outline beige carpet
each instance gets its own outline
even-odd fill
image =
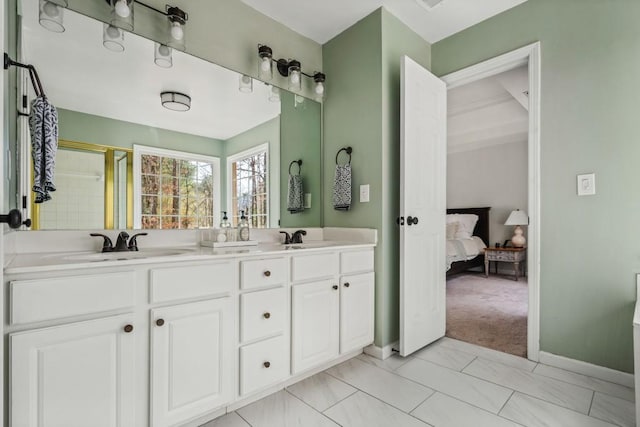
[[[518,282],[514,281],[512,277],[491,275],[486,279],[483,274],[461,274],[447,280],[447,313],[446,336],[485,347],[519,356],[526,357],[527,349],[527,333],[528,291],[526,278],[520,278]]]

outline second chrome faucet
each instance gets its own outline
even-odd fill
[[[130,239],[128,232],[123,231],[118,234],[115,247],[112,241],[108,236],[98,233],[91,233],[90,235],[94,237],[101,237],[104,239],[103,242],[102,252],[113,252],[134,251],[138,251],[137,240],[137,236],[144,236],[148,234],[144,232],[135,234]]]
[[[307,232],[304,230],[298,230],[296,231],[290,235],[288,232],[284,231],[280,231],[280,233],[285,235],[285,239],[283,243],[286,244],[301,244],[303,243],[302,236],[306,236]]]

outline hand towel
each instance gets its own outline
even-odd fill
[[[346,211],[350,209],[351,201],[352,174],[350,164],[346,164],[344,165],[336,165],[333,192],[333,205],[335,210],[342,210]]]
[[[304,198],[303,181],[301,175],[291,175],[290,173],[288,181],[288,189],[287,210],[291,213],[298,213],[304,211]]]
[[[56,108],[49,102],[45,96],[38,96],[32,101],[30,111],[29,122],[32,144],[32,153],[34,172],[34,184],[32,189],[36,194],[35,199],[35,203],[41,203],[51,199],[50,192],[56,191],[54,183],[54,176],[55,160],[58,144],[58,116]]]

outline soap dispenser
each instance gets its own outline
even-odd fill
[[[244,210],[242,210],[240,220],[238,226],[238,234],[239,240],[244,241],[249,241],[249,223]]]
[[[225,230],[231,228],[231,224],[228,219],[227,212],[228,211],[223,211],[223,217],[220,226],[221,229]]]
[[[228,219],[226,211],[223,211],[223,217],[221,222],[219,231],[217,235],[217,241],[222,243],[223,242],[230,240],[229,231],[231,229],[231,225]]]

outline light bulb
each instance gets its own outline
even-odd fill
[[[171,27],[171,37],[176,40],[182,40],[184,36],[184,32],[180,23],[178,22],[172,22]]]
[[[169,47],[165,45],[160,45],[158,49],[159,54],[163,56],[168,56],[170,53],[171,52]]]
[[[49,17],[53,18],[58,17],[60,13],[58,4],[53,3],[48,1],[44,4],[43,8],[43,12]]]
[[[261,70],[265,72],[268,72],[271,68],[271,59],[268,57],[263,57],[262,59],[261,66]]]
[[[114,39],[118,38],[120,35],[120,31],[117,27],[110,25],[109,25],[106,30],[107,35],[111,38]]]
[[[290,77],[291,83],[297,85],[300,81],[300,76],[299,72],[295,71],[292,71]]]
[[[323,95],[324,91],[324,84],[321,82],[317,82],[315,88],[315,93],[318,95]]]
[[[128,18],[130,15],[131,11],[129,5],[127,4],[127,0],[118,0],[115,4],[115,13],[119,16],[123,18]]]

